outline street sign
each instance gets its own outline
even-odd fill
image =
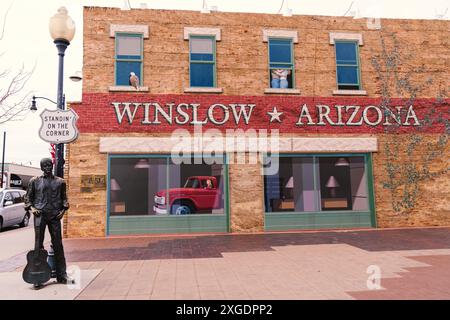
[[[10,183],[9,183],[11,187],[21,187],[23,186],[23,182],[21,177],[16,174],[11,173],[10,176]]]
[[[78,130],[76,126],[76,122],[79,118],[75,111],[71,109],[67,110],[51,110],[45,109],[40,115],[42,123],[39,133],[40,138],[45,141],[53,144],[68,143],[72,142],[77,139],[78,135]]]

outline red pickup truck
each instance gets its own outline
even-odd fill
[[[181,215],[204,212],[209,213],[214,209],[219,209],[221,201],[221,191],[219,190],[216,177],[212,176],[190,176],[187,180],[183,188],[174,188],[161,190],[157,192],[154,198],[154,202],[155,204],[153,208],[156,214],[165,214],[169,213],[175,215]],[[167,195],[169,199],[169,204],[167,205]],[[171,209],[168,213],[167,208]]]

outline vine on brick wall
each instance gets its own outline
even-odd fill
[[[422,182],[450,173],[448,165],[440,170],[433,170],[432,163],[442,157],[448,157],[445,152],[449,140],[450,126],[448,111],[444,111],[448,105],[445,99],[447,95],[447,89],[441,85],[434,104],[420,122],[417,132],[399,135],[396,131],[400,125],[393,125],[385,128],[385,132],[390,134],[384,146],[386,158],[383,165],[387,177],[382,182],[384,188],[390,191],[392,206],[395,214],[409,215],[416,206],[419,196],[423,195],[421,188]],[[423,65],[416,67],[408,63],[413,56],[412,53],[401,54],[399,49],[408,47],[401,44],[394,33],[388,33],[381,36],[381,53],[372,55],[371,63],[375,70],[379,81],[383,107],[391,106],[392,98],[396,96],[408,97],[402,99],[405,106],[413,105],[416,99],[437,80],[429,77],[421,83],[413,83],[414,75],[426,74],[433,74]],[[444,124],[444,132],[432,140],[426,139],[419,133],[426,128]],[[384,108],[386,113],[391,113],[388,108]]]

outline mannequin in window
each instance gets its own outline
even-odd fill
[[[291,70],[285,69],[272,69],[271,72],[272,79],[271,82],[272,88],[288,88],[289,84],[287,78],[289,74],[290,76]]]

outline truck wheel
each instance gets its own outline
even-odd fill
[[[193,211],[190,205],[185,203],[175,203],[177,204],[173,204],[171,208],[171,214],[174,215],[184,215],[191,214]]]

